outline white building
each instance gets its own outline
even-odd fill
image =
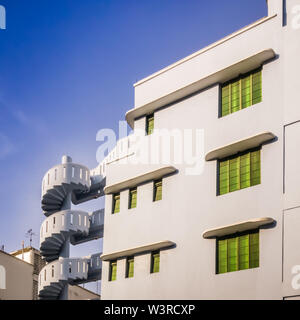
[[[268,16],[134,84],[136,106],[126,114],[127,121],[134,130],[134,134],[118,142],[117,146],[97,168],[91,171],[92,186],[105,181],[105,203],[101,299],[279,299],[300,297],[300,252],[297,248],[300,243],[300,173],[298,169],[300,136],[299,74],[300,30],[300,3],[296,0],[268,0]],[[171,132],[177,136],[171,144],[171,158],[154,161],[159,134],[165,137]],[[154,146],[146,160],[147,143]],[[186,157],[192,144],[194,149],[194,157]],[[157,156],[161,156],[167,148],[164,144]],[[98,195],[93,190],[89,199]]]

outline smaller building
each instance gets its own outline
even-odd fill
[[[40,270],[44,267],[46,263],[45,262],[42,258],[40,254],[39,250],[36,249],[32,247],[28,247],[12,252],[11,255],[19,259],[32,265],[33,266],[33,270],[32,279],[33,277],[32,294],[33,300],[38,300],[38,277]]]
[[[28,247],[9,253],[0,250],[0,300],[38,300],[38,275],[40,271],[44,266],[45,262],[40,255],[40,251],[32,247]],[[79,286],[69,286],[69,300],[99,300],[100,296],[97,294]]]
[[[0,300],[33,300],[33,269],[34,269],[33,265],[14,256],[10,254],[0,250],[1,281],[0,290]]]

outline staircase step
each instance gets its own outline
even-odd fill
[[[62,186],[61,185],[59,186],[55,186],[55,191],[64,199],[65,199],[67,194]]]
[[[41,251],[48,253],[52,254],[50,253],[57,254],[59,252],[60,252],[62,246],[61,245],[55,246],[50,246],[50,243],[49,246],[45,246],[47,247],[43,246],[41,249]]]
[[[43,198],[42,203],[42,205],[61,205],[62,201],[57,199],[58,200],[54,200],[49,198]]]
[[[54,296],[55,295],[59,295],[59,294],[61,291],[61,289],[56,288],[53,286],[47,286],[47,294],[50,294]]]
[[[44,245],[40,247],[41,252],[50,252],[52,251],[56,253],[56,252],[60,251],[61,247],[62,246],[54,246],[51,244],[52,245],[48,244],[50,245]]]
[[[45,210],[43,209],[44,216],[45,214],[47,217],[54,213],[58,212],[58,210]]]
[[[48,296],[46,297],[54,297],[54,298],[59,296],[60,292],[61,291],[53,291],[49,288],[51,287],[47,287],[45,294],[46,295]]]
[[[42,204],[41,207],[43,211],[49,211],[47,212],[51,211],[56,212],[60,211],[61,207],[61,205],[55,204]]]
[[[46,247],[44,248],[59,248],[61,247],[61,243],[59,242],[54,238],[47,236],[41,243],[40,247],[42,248]]]
[[[47,299],[49,297],[55,297],[59,295],[59,293],[58,292],[54,292],[50,290],[49,291],[49,286],[44,287],[39,293],[39,296]]]
[[[58,259],[59,257],[59,255],[53,256],[55,255],[47,257],[44,258],[46,262],[48,262],[49,263],[54,261]]]
[[[59,282],[55,282],[57,283],[51,283],[51,287],[52,286],[58,290],[61,291],[64,286],[65,285]]]
[[[42,204],[42,209],[45,210],[49,210],[47,211],[51,210],[54,210],[59,211],[61,207],[61,205],[47,204],[43,205]]]
[[[64,234],[66,232],[62,231],[61,231],[60,235],[61,235],[63,241],[65,242],[66,240],[66,238]],[[67,232],[67,234],[68,234],[68,233]]]
[[[44,240],[51,244],[54,244],[55,246],[59,245],[57,246],[62,246],[60,245],[64,242],[63,241],[59,241],[56,237],[51,236],[49,237],[48,237]]]
[[[53,260],[51,261],[58,259],[59,255],[58,251],[57,253],[51,253],[43,252],[42,256],[43,256],[45,260],[50,261],[48,260]]]
[[[43,196],[43,200],[46,199],[59,201],[63,201],[64,198],[59,195],[58,194],[53,192],[53,190],[48,190],[46,194]]]
[[[66,196],[68,194],[70,189],[70,185],[65,183],[62,183],[61,187],[63,191],[65,194]]]
[[[46,259],[46,257],[55,256],[59,255],[59,251],[61,251],[59,249],[55,250],[51,249],[52,250],[48,249],[50,250],[44,249],[40,251],[42,252],[41,253]]]
[[[64,200],[66,195],[65,194],[64,192],[61,192],[61,187],[59,186],[54,186],[52,190],[51,188],[51,194],[55,195],[58,198],[62,201]]]
[[[52,238],[59,242],[61,244],[65,243],[64,242],[64,241],[61,236],[60,234],[52,234]]]

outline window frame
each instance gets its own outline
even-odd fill
[[[120,194],[120,193],[116,193],[112,195],[112,212],[110,213],[115,214],[120,212]],[[118,211],[115,211],[116,204],[116,200],[119,200],[119,207]],[[119,199],[115,199],[118,197]]]
[[[110,261],[109,262],[109,277],[108,281],[116,281],[117,279],[117,260],[112,260]],[[113,268],[114,264],[116,268],[115,275],[115,279],[112,278],[113,274]]]
[[[262,170],[261,166],[262,160],[261,162],[262,156],[262,145],[257,147],[246,150],[242,152],[239,152],[233,155],[220,159],[217,160],[217,173],[216,177],[217,183],[217,193],[216,191],[217,196],[221,196],[226,194],[245,189],[261,184],[261,174]],[[230,176],[228,176],[228,187],[228,191],[224,193],[221,193],[221,183],[220,175],[221,177],[220,167],[221,163],[226,162],[224,161],[229,161],[229,166],[230,164],[230,160],[233,160],[239,158],[239,159],[246,154],[249,154],[250,160],[249,168],[250,172],[249,171],[250,179],[250,185],[245,187],[241,188],[241,165],[240,167],[241,160],[239,160],[238,168],[239,172],[239,188],[235,190],[230,191]],[[251,168],[253,164],[251,166],[251,154],[258,151],[259,151],[259,183],[253,183],[252,185]],[[228,170],[228,175],[230,174],[230,167],[226,170]]]
[[[126,267],[125,278],[133,278],[134,276],[134,264],[135,261],[134,256],[129,256],[131,257],[127,257],[126,260]],[[131,277],[129,272],[130,270],[130,262],[132,262],[133,264],[133,272]]]
[[[154,113],[147,115],[146,118],[145,131],[147,136],[153,134],[154,126],[154,120],[155,122],[154,118],[155,120],[154,116]],[[149,128],[150,120],[153,119],[153,127],[151,132],[149,134]]]
[[[129,189],[128,202],[128,209],[132,209],[137,208],[137,187],[132,187],[134,188]],[[136,193],[136,200],[135,205],[133,208],[132,203],[132,193]]]
[[[255,105],[263,101],[263,66],[261,66],[257,68],[250,71],[246,73],[242,73],[235,77],[223,83],[219,83],[219,103],[218,114],[218,118],[222,118],[230,115],[234,113]],[[222,89],[228,85],[229,85],[234,83],[238,81],[240,82],[239,91],[239,110],[232,112],[227,113],[229,114],[222,115],[222,100],[223,98]],[[243,103],[241,99],[242,95],[242,89],[243,91],[241,84],[242,84],[242,80],[248,77],[249,75],[251,80],[250,84],[251,92],[250,90],[251,101],[250,105],[247,106],[243,108]],[[261,72],[261,97],[260,101],[253,103],[253,80],[252,75]]]
[[[155,250],[157,251],[152,251],[151,254],[150,272],[152,274],[161,272],[160,271],[160,250]],[[158,255],[159,259],[158,267],[158,271],[154,271],[155,261],[155,256]]]
[[[241,232],[233,233],[235,234],[230,234],[216,238],[216,257],[215,272],[217,275],[220,274],[224,274],[233,272],[246,270],[258,268],[260,267],[260,230],[261,229],[257,228],[256,229],[252,229]],[[228,271],[219,273],[219,241],[238,238],[245,235],[249,235],[249,242],[248,247],[249,245],[249,257],[248,255],[249,261],[249,267],[247,268],[240,269],[239,260],[240,256],[239,245],[239,241],[237,244],[237,270]],[[258,266],[252,267],[250,265],[250,234],[258,234]],[[227,271],[228,269],[228,246],[227,248]]]
[[[162,185],[163,180],[162,178],[160,179],[156,179],[158,180],[153,181],[153,202],[157,202],[162,200],[163,184]],[[158,184],[160,183],[161,185],[161,195],[160,199],[157,199],[156,201],[156,193],[158,188],[157,185]]]

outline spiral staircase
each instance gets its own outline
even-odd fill
[[[105,178],[101,176],[90,177],[90,170],[86,167],[79,164],[72,163],[72,159],[67,156],[63,156],[62,163],[50,169],[44,177],[42,185],[42,206],[43,212],[46,217],[42,224],[40,231],[40,248],[42,257],[47,262],[45,266],[41,271],[39,275],[39,298],[42,300],[68,300],[68,285],[82,284],[87,282],[100,280],[101,276],[102,263],[100,258],[101,253],[94,254],[90,256],[79,258],[69,258],[70,244],[75,245],[103,237],[104,215],[104,210],[100,210],[90,213],[83,211],[71,209],[71,203],[76,204],[93,199],[97,198],[103,195],[103,188],[105,184]]]

